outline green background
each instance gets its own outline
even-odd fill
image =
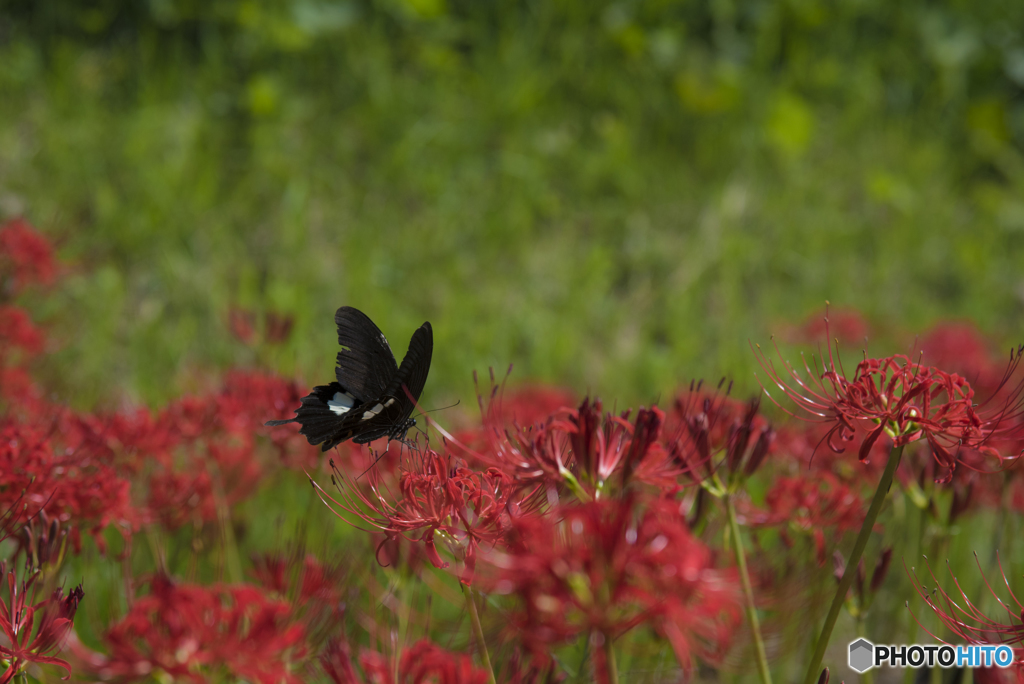
[[[56,242],[67,265],[61,286],[30,304],[57,341],[41,372],[76,406],[125,401],[157,403],[203,383],[207,369],[258,365],[318,382],[330,377],[336,345],[331,313],[342,303],[362,308],[380,325],[400,358],[414,327],[429,319],[435,330],[434,364],[425,398],[429,406],[472,397],[471,371],[516,364],[513,380],[545,380],[625,404],[648,403],[696,377],[734,376],[745,390],[754,387],[750,346],[832,305],[861,309],[876,326],[871,349],[891,354],[937,320],[971,319],[1002,345],[1021,336],[1024,164],[1024,5],[1018,2],[839,0],[648,2],[382,0],[378,2],[112,1],[1,3],[0,18],[0,217],[23,215]],[[230,308],[293,314],[296,326],[287,344],[245,346],[229,333]]]

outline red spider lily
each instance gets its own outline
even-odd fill
[[[474,667],[468,656],[451,653],[426,640],[421,640],[403,652],[398,665],[398,676],[396,680],[394,665],[378,653],[364,649],[359,658],[359,668],[364,675],[359,677],[348,643],[333,640],[320,658],[321,665],[332,682],[340,684],[485,684],[489,679],[488,672]]]
[[[172,530],[189,521],[208,522],[216,519],[220,505],[232,506],[250,496],[268,468],[277,465],[261,460],[255,436],[262,427],[255,417],[286,408],[298,394],[295,383],[264,374],[233,372],[225,376],[223,388],[203,395],[185,397],[171,403],[154,419],[141,412],[111,418],[104,433],[98,439],[123,456],[129,469],[138,470],[145,462],[149,497],[141,521],[158,520]],[[270,440],[283,461],[295,458],[307,463],[312,452],[287,435],[273,433]]]
[[[857,344],[861,343],[870,334],[870,326],[860,312],[853,309],[830,309],[827,324],[819,315],[814,315],[805,320],[796,337],[798,341],[811,342],[821,339],[823,335],[828,338],[832,329],[838,339]]]
[[[294,316],[287,314],[280,314],[273,312],[267,312],[265,316],[265,339],[268,343],[275,344],[282,344],[286,342],[290,336],[294,325]]]
[[[291,404],[296,394],[295,383],[271,376],[252,373],[229,373],[224,388],[207,394],[178,399],[156,415],[141,409],[104,416],[74,413],[61,406],[29,407],[22,421],[0,419],[0,487],[13,487],[12,491],[27,490],[26,502],[36,509],[48,500],[47,511],[64,522],[75,519],[71,538],[78,547],[78,528],[89,524],[94,534],[113,521],[125,528],[158,520],[173,529],[191,520],[211,521],[217,518],[218,506],[235,504],[254,492],[266,468],[278,464],[261,459],[255,437],[260,426],[256,417]],[[273,448],[285,459],[307,458],[311,451],[288,436],[272,435]],[[141,474],[147,498],[143,506],[130,505],[128,477]],[[217,487],[222,489],[223,501],[217,502]]]
[[[176,583],[167,577],[157,576],[150,581],[150,594],[136,599],[127,615],[110,628],[105,638],[110,655],[91,652],[80,644],[76,644],[76,655],[91,674],[106,680],[131,682],[149,676],[172,678],[177,681],[206,682],[214,675],[226,671],[236,678],[267,684],[302,681],[292,672],[293,664],[306,658],[303,626],[292,621],[290,604],[268,598],[256,587],[242,584],[202,586]]]
[[[464,581],[468,582],[473,571],[477,546],[481,543],[492,543],[499,539],[507,522],[509,509],[515,489],[506,474],[492,468],[483,474],[453,465],[450,458],[428,449],[411,451],[403,464],[398,486],[400,497],[391,496],[376,470],[368,472],[369,496],[353,479],[342,474],[331,460],[332,480],[341,494],[339,501],[310,479],[319,496],[338,517],[358,527],[350,518],[356,519],[385,534],[385,539],[401,536],[412,541],[414,532],[435,567],[448,567],[437,552],[435,536],[440,536],[465,563]]]
[[[562,425],[550,417],[545,423],[526,427],[486,426],[480,435],[469,435],[471,441],[467,443],[441,430],[449,447],[455,449],[469,461],[487,468],[495,468],[508,475],[517,486],[524,489],[541,486],[561,487],[568,481],[576,482],[573,473],[574,457]]]
[[[599,633],[612,640],[640,624],[648,624],[668,639],[681,663],[688,664],[694,651],[713,658],[723,653],[739,617],[739,590],[733,572],[714,570],[710,551],[690,535],[676,504],[658,500],[642,511],[635,496],[614,500],[602,500],[553,510],[546,516],[527,515],[513,519],[503,547],[487,553],[480,580],[491,592],[519,595],[523,603],[511,620],[530,649],[545,654],[549,648],[584,634]]]
[[[65,523],[74,520],[71,536],[77,550],[80,528],[87,528],[101,545],[100,531],[113,521],[125,527],[134,516],[128,495],[129,482],[119,475],[113,464],[91,453],[82,453],[69,445],[58,451],[49,437],[38,427],[17,422],[0,421],[0,491],[23,492],[32,516],[45,505],[51,515]]]
[[[5,277],[9,279],[4,289],[9,292],[17,293],[27,284],[35,282],[46,284],[52,282],[56,269],[51,246],[47,240],[33,229],[25,220],[20,218],[11,220],[0,226],[0,277]]]
[[[829,449],[821,449],[820,445],[826,440],[829,426],[822,423],[809,423],[801,421],[789,421],[778,426],[772,448],[775,463],[791,471],[829,472],[838,476],[842,481],[852,485],[876,486],[886,464],[889,444],[880,439],[873,445],[867,460],[849,459],[843,452],[837,453]]]
[[[16,410],[20,413],[38,414],[42,409],[44,405],[42,388],[37,385],[29,373],[22,368],[12,367],[5,367],[0,363],[0,399],[6,400],[8,416]]]
[[[58,588],[47,598],[34,604],[29,603],[30,584],[18,583],[15,574],[12,570],[7,574],[8,602],[0,598],[0,628],[4,633],[6,644],[0,646],[0,656],[9,664],[0,678],[0,684],[6,684],[31,663],[56,665],[65,669],[70,677],[71,667],[67,661],[52,655],[61,649],[70,631],[78,604],[84,595],[80,585],[65,596],[62,588]]]
[[[228,325],[234,337],[244,344],[251,345],[257,343],[257,313],[251,310],[232,307],[228,313]],[[289,338],[294,324],[294,316],[273,312],[265,312],[262,340],[270,344],[282,344]]]
[[[0,398],[6,401],[5,414],[10,415],[15,413],[28,416],[35,415],[42,411],[45,405],[42,390],[33,381],[28,372],[21,367],[29,357],[41,352],[45,343],[45,337],[41,330],[32,323],[28,315],[23,309],[8,305],[0,305]]]
[[[474,381],[478,388],[477,397],[481,412],[480,426],[458,430],[451,436],[441,429],[449,445],[458,449],[467,460],[489,467],[496,467],[507,473],[517,484],[527,488],[542,484],[557,487],[564,484],[566,475],[571,475],[571,455],[565,435],[552,424],[557,415],[564,414],[573,399],[567,391],[541,387],[518,388],[506,393],[505,382],[496,385],[492,369],[490,376],[490,390],[485,398],[480,392],[475,371]]]
[[[38,514],[27,521],[17,538],[18,547],[12,557],[16,558],[19,553],[24,553],[26,558],[26,567],[34,571],[46,568],[51,571],[55,571],[61,564],[64,558],[68,533],[68,528],[61,528],[59,520],[49,518],[45,511],[41,510]]]
[[[861,426],[868,430],[858,452],[862,461],[867,459],[875,443],[886,433],[898,447],[923,438],[928,442],[937,461],[948,470],[942,481],[949,481],[958,460],[955,453],[961,447],[976,448],[990,455],[999,456],[988,444],[993,438],[1019,432],[1024,398],[1024,382],[1010,387],[1001,404],[988,411],[977,410],[974,401],[974,393],[965,378],[914,362],[902,355],[860,361],[851,380],[847,379],[836,361],[829,341],[827,365],[822,369],[803,363],[809,379],[805,380],[788,364],[784,364],[788,379],[784,378],[762,352],[758,352],[760,364],[772,382],[795,403],[802,416],[797,416],[777,403],[791,415],[831,426],[823,439],[834,452],[842,453],[842,443],[852,442]],[[1007,387],[1024,351],[1022,347],[1011,354],[1010,365],[998,387]]]
[[[232,307],[229,311],[228,316],[229,327],[232,333],[236,338],[244,344],[251,344],[255,336],[255,312]]]
[[[934,592],[927,591],[914,572],[909,573],[917,591],[949,630],[968,644],[985,645],[1007,645],[1013,648],[1015,656],[1014,665],[1018,681],[1024,680],[1024,605],[1013,592],[1000,561],[999,566],[1002,582],[1006,588],[1009,599],[1005,600],[995,591],[982,571],[982,577],[988,590],[1005,613],[1001,619],[991,618],[981,611],[973,600],[967,596],[951,569],[949,569],[958,597],[952,596],[941,588],[929,564],[928,571],[936,586]],[[937,641],[947,643],[928,630],[924,628]],[[976,561],[981,572],[980,562],[975,554]],[[963,606],[958,602],[962,598]]]
[[[563,409],[543,423],[526,428],[504,429],[493,428],[489,432],[489,439],[483,447],[475,450],[438,427],[449,445],[459,450],[469,460],[501,471],[523,490],[532,494],[537,485],[556,487],[568,486],[578,498],[585,501],[600,495],[617,471],[620,485],[624,487],[645,462],[664,462],[665,456],[659,441],[664,414],[659,408],[640,409],[635,420],[630,424],[628,410],[619,416],[602,415],[600,401],[585,400],[578,409]]]
[[[35,354],[41,351],[44,343],[44,335],[31,321],[27,313],[21,308],[8,305],[0,305],[0,359],[9,348],[18,348],[29,354]]]
[[[764,418],[759,415],[759,402],[756,398],[745,404],[723,395],[705,393],[698,386],[676,399],[669,421],[673,437],[668,440],[667,449],[671,458],[694,481],[701,482],[710,477],[720,464],[715,462],[715,457],[720,455],[731,479],[749,477],[759,468],[772,448],[776,433]]]
[[[568,412],[562,425],[570,440],[575,460],[594,489],[595,495],[599,494],[614,472],[619,469],[621,481],[624,486],[638,467],[649,455],[660,452],[661,446],[658,441],[665,414],[655,406],[650,409],[641,408],[632,424],[628,422],[629,410],[619,416],[605,415],[602,422],[601,401],[584,401],[577,410]]]
[[[809,534],[813,537],[817,551],[819,564],[824,564],[826,555],[825,530],[831,528],[840,533],[859,529],[864,519],[864,508],[860,497],[854,489],[840,482],[836,476],[827,472],[816,472],[810,475],[794,477],[781,477],[775,480],[766,497],[766,512],[748,514],[748,523],[754,527],[783,526],[803,534]],[[783,537],[787,538],[787,531],[783,530]]]
[[[304,554],[303,547],[299,546],[286,553],[260,555],[253,559],[254,567],[252,573],[257,582],[292,604],[294,619],[304,625],[307,637],[306,642],[311,646],[323,643],[338,624],[344,613],[344,595],[347,572],[342,563],[322,563],[312,554]]]
[[[340,564],[327,565],[321,562],[312,554],[307,554],[300,559],[297,552],[286,554],[264,554],[254,558],[253,575],[260,584],[282,596],[290,597],[303,604],[313,601],[329,604],[338,604],[342,597],[342,582],[346,573]]]
[[[931,365],[942,368],[966,378],[976,390],[984,391],[987,396],[996,393],[1001,373],[1001,369],[990,352],[988,343],[971,323],[940,323],[922,337],[918,345],[922,355]]]
[[[157,464],[148,474],[148,490],[147,509],[148,519],[160,521],[167,529],[176,529],[190,521],[200,525],[217,519],[222,506],[234,506],[249,497],[261,481],[263,471],[251,447],[228,447],[209,440],[204,449],[198,445],[180,464]]]
[[[504,430],[507,426],[526,427],[541,423],[564,408],[575,404],[572,394],[567,390],[542,386],[522,386],[506,392],[505,385],[511,371],[511,367],[500,385],[496,383],[493,369],[490,370],[490,388],[485,399],[479,388],[478,378],[474,370],[474,384],[477,388],[477,398],[482,417],[481,422],[485,429]]]

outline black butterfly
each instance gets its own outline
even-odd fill
[[[356,443],[365,443],[386,436],[390,439],[404,440],[405,434],[416,422],[410,416],[426,382],[432,355],[433,342],[431,324],[426,322],[414,332],[406,355],[399,367],[385,337],[376,325],[363,312],[351,307],[340,307],[335,314],[341,351],[337,353],[336,382],[314,388],[311,393],[302,399],[293,419],[268,421],[265,426],[278,426],[297,421],[301,426],[300,431],[312,445],[323,443],[323,452],[348,439]]]

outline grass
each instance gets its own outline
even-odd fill
[[[152,25],[143,17],[127,32],[121,16],[70,21],[12,10],[6,42],[0,111],[0,192],[5,213],[23,213],[57,241],[73,267],[70,285],[48,311],[60,325],[61,348],[47,372],[80,407],[123,396],[152,403],[189,389],[181,371],[251,362],[316,379],[330,370],[331,312],[342,303],[366,309],[400,350],[410,329],[429,318],[437,336],[430,402],[439,405],[469,393],[470,370],[516,364],[515,378],[545,380],[633,403],[648,403],[690,379],[730,374],[751,390],[748,339],[763,341],[786,325],[822,311],[825,302],[860,309],[901,344],[939,318],[970,318],[997,339],[1013,340],[1021,307],[1016,210],[1019,155],[1011,137],[984,147],[958,117],[989,101],[967,89],[932,112],[935,85],[913,82],[914,98],[904,107],[885,102],[886,68],[934,76],[925,45],[883,69],[894,36],[853,37],[835,28],[835,45],[805,26],[822,59],[796,53],[774,74],[767,56],[736,63],[674,8],[661,15],[612,5],[596,22],[570,7],[512,12],[496,25],[453,7],[432,21],[391,10],[352,7],[359,32],[337,14],[338,33],[303,33],[303,11],[230,5],[237,13]],[[225,334],[231,306],[287,312],[297,321],[287,346],[259,359]],[[294,35],[271,31],[273,11],[290,16]],[[760,25],[739,37],[759,46],[770,30]],[[1013,113],[997,106],[989,118],[999,124]],[[108,27],[91,35],[74,22]],[[860,49],[863,60],[844,63],[841,58]]]

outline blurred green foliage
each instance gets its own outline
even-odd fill
[[[437,338],[428,405],[470,393],[470,370],[516,363],[515,379],[546,379],[631,404],[650,401],[695,377],[729,374],[753,388],[748,339],[764,342],[773,331],[833,304],[859,308],[884,329],[917,333],[938,319],[969,318],[1002,342],[1020,335],[1024,260],[1024,4],[1006,1],[754,0],[488,3],[458,0],[289,1],[95,0],[88,2],[7,0],[0,7],[0,216],[22,214],[56,241],[72,267],[55,297],[38,303],[61,343],[47,374],[80,406],[117,398],[155,402],[189,387],[189,370],[259,363],[315,381],[329,377],[334,351],[333,309],[342,304],[358,306],[379,323],[400,356],[415,325],[430,319]],[[294,333],[284,346],[247,348],[232,337],[227,322],[231,307],[295,315]]]

